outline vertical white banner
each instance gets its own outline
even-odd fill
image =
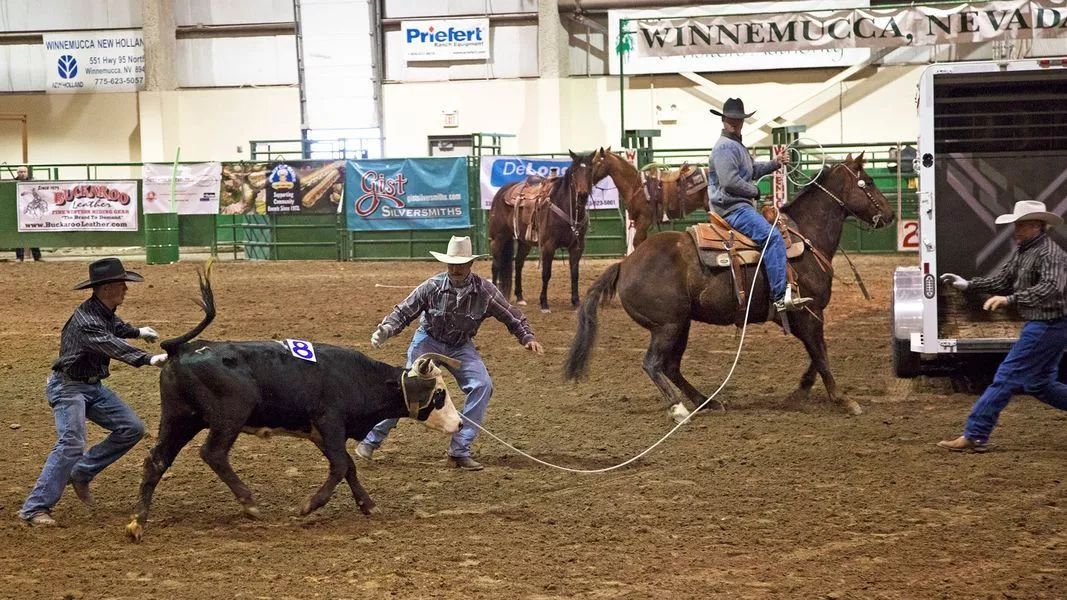
[[[174,170],[173,164],[145,164],[142,171],[144,200],[143,209],[145,214],[154,214],[175,212],[179,214],[218,214],[221,182],[221,164],[217,162],[179,165],[176,182],[175,197],[173,204],[171,197],[171,183]]]
[[[56,32],[43,34],[44,64],[46,72],[46,93],[108,92],[134,92],[144,88],[144,53],[142,33],[138,30]]]

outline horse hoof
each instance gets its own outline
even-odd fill
[[[526,306],[527,304],[528,303],[524,300],[520,300],[522,299],[518,300],[517,299],[516,305],[519,306]]]
[[[369,517],[373,515],[377,514],[381,511],[374,502],[370,500],[359,505],[359,507],[362,513],[363,514]]]
[[[683,423],[690,415],[689,411],[685,408],[683,404],[680,403],[670,406],[669,413],[670,417],[677,423]]]
[[[243,509],[243,513],[246,518],[253,520],[260,520],[262,517],[260,510],[257,506],[252,505],[250,506],[245,506]]]
[[[143,534],[143,528],[136,518],[126,526],[126,535],[129,541],[134,543],[138,543],[141,541]]]
[[[854,416],[858,416],[862,415],[864,411],[859,404],[854,401],[848,401],[845,405],[846,409],[850,414]]]
[[[541,313],[546,314],[550,314],[551,312],[551,310],[547,308],[542,308],[541,311]]]

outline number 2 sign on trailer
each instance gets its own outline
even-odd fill
[[[898,220],[898,233],[897,237],[898,243],[898,251],[918,251],[920,247],[919,234],[919,220]]]

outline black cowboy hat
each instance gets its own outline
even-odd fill
[[[118,258],[106,258],[95,261],[89,265],[89,279],[80,283],[73,288],[74,290],[84,289],[118,281],[139,282],[143,282],[144,278],[140,275],[134,272],[125,270],[121,262]]]
[[[728,98],[724,104],[721,112],[713,108],[709,111],[716,115],[727,118],[744,120],[751,117],[756,112],[745,113],[744,104],[742,100],[738,98]]]

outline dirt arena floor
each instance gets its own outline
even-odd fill
[[[359,462],[360,479],[380,506],[379,515],[363,517],[343,484],[326,507],[308,518],[297,517],[296,508],[326,477],[326,462],[312,444],[296,439],[241,436],[232,454],[234,467],[255,493],[265,518],[257,523],[241,518],[238,504],[197,455],[203,434],[186,447],[158,489],[143,544],[129,544],[124,536],[151,436],[93,482],[97,505],[84,507],[68,491],[53,513],[60,527],[31,530],[15,517],[54,441],[54,425],[42,391],[63,322],[86,294],[69,289],[86,274],[86,262],[0,263],[0,510],[0,598],[140,599],[373,598],[1067,598],[1067,415],[1020,397],[1005,412],[988,455],[955,455],[935,449],[935,441],[959,432],[974,395],[955,393],[943,379],[900,383],[889,374],[888,311],[892,268],[908,257],[860,257],[859,266],[875,299],[865,302],[857,289],[837,282],[826,325],[832,364],[843,391],[863,405],[867,414],[852,418],[827,401],[820,383],[803,403],[786,402],[807,363],[801,344],[769,326],[754,327],[734,378],[724,392],[729,411],[701,416],[637,464],[605,475],[572,475],[532,464],[482,435],[474,452],[488,467],[477,473],[456,472],[444,464],[445,438],[409,422],[398,428],[371,464]],[[591,379],[574,386],[561,382],[561,364],[575,327],[575,315],[565,304],[566,284],[559,269],[552,290],[554,313],[528,312],[532,326],[548,351],[543,358],[526,353],[498,322],[486,322],[477,340],[496,385],[486,427],[543,459],[582,469],[622,462],[659,439],[673,425],[640,364],[648,336],[617,307],[605,311]],[[219,316],[204,338],[237,340],[295,338],[350,346],[393,364],[402,364],[410,329],[381,351],[371,348],[368,337],[381,317],[438,266],[434,263],[229,263],[220,264],[214,277]],[[148,282],[133,285],[120,314],[135,324],[150,324],[168,338],[196,323],[194,263],[155,267],[129,262]],[[737,345],[735,330],[697,326],[682,368],[704,392],[712,391],[724,376]],[[135,408],[153,434],[158,426],[158,377],[154,369],[115,365],[109,384]],[[610,261],[583,262],[582,290]],[[102,438],[101,429],[90,426],[91,442]],[[539,289],[530,268],[526,288]]]

